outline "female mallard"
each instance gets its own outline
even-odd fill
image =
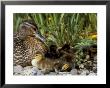
[[[25,21],[20,24],[19,29],[16,33],[15,32],[13,37],[14,43],[14,48],[13,52],[14,58],[14,65],[20,65],[24,67],[24,66],[31,65],[32,58],[33,58],[35,54],[39,52],[40,53],[44,54],[47,50],[47,46],[46,48],[44,41],[46,40],[44,38],[40,33],[37,26],[36,25],[33,21],[29,20],[27,21]]]

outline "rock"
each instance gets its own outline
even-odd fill
[[[81,70],[77,70],[77,74],[80,75],[81,74]]]
[[[89,75],[90,73],[87,69],[86,71],[86,75]]]
[[[19,65],[15,66],[14,65],[13,71],[14,75],[22,73],[23,69],[23,67]]]
[[[90,59],[90,55],[86,55],[86,60]]]
[[[19,66],[14,66],[14,73],[12,74],[17,75],[21,75],[26,76],[24,75],[28,76],[32,76],[43,75],[98,75],[96,74],[97,72],[96,64],[95,67],[94,66],[92,71],[87,70],[87,69],[83,68],[83,63],[82,65],[81,63],[82,66],[81,66],[83,69],[78,70],[78,69],[73,68],[70,72],[61,72],[57,73],[55,72],[51,72],[47,74],[43,74],[42,70],[40,70],[35,67],[31,66],[27,66],[23,68],[22,66],[18,65]]]
[[[87,70],[82,70],[81,75],[89,75],[89,71]]]
[[[32,70],[31,75],[37,75],[38,73],[38,69],[35,67],[34,66],[31,70],[31,72]]]
[[[75,75],[77,75],[77,69],[72,69],[70,73],[70,74]]]
[[[82,71],[81,74],[82,75],[86,75],[86,71]]]
[[[33,75],[31,76],[37,75],[37,73],[38,69],[32,66],[26,66],[28,67],[24,67],[24,69],[22,73],[22,75]]]
[[[81,64],[80,63],[79,68],[83,69],[85,67],[83,66],[85,65]]]
[[[25,69],[23,70],[31,69],[34,67],[32,66],[27,66],[23,68]]]
[[[55,72],[51,72],[47,75],[59,75]]]
[[[14,71],[13,75],[21,75],[21,73],[15,73]]]
[[[97,67],[97,64],[93,64],[93,67]]]
[[[14,69],[13,74],[16,75],[29,76],[43,75],[44,75],[41,70],[40,70],[35,67],[31,66],[27,66],[23,68],[22,66],[18,65],[19,66],[14,66]]]
[[[96,76],[97,74],[91,71],[90,72],[89,76]]]
[[[44,74],[41,70],[37,70],[37,75],[44,75]]]
[[[70,72],[59,72],[58,76],[59,75],[71,75]]]
[[[97,64],[97,61],[93,61],[94,64]]]
[[[93,67],[93,72],[96,73],[97,73],[97,67]]]
[[[94,60],[96,61],[97,60],[97,56],[98,55],[94,56]]]

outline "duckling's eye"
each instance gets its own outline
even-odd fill
[[[36,56],[38,56],[37,54]]]

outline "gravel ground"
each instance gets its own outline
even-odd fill
[[[37,69],[37,68],[32,66],[28,66],[23,68],[22,66],[18,65],[19,66],[14,66],[14,71],[13,69],[14,73],[12,74],[16,75],[29,76],[43,75],[44,75],[41,70]],[[55,72],[51,72],[48,74],[44,74],[47,75],[98,75],[92,71],[84,70],[85,69],[78,71],[80,70],[74,69],[73,69],[69,72],[61,72],[57,73]]]

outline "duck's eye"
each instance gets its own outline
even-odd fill
[[[41,37],[43,36],[41,34],[40,31],[37,30],[36,33],[37,34]]]
[[[32,28],[34,29],[35,32],[36,30],[36,28]]]

